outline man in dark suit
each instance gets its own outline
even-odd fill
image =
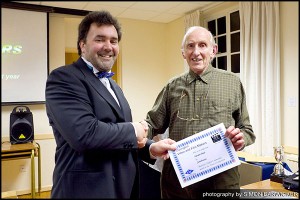
[[[122,35],[118,21],[107,12],[90,12],[82,21],[79,26],[78,44],[78,52],[80,57],[77,61],[70,65],[60,67],[52,71],[48,78],[46,86],[46,111],[55,136],[56,144],[55,166],[53,177],[52,198],[138,198],[139,184],[139,174],[138,159],[142,159],[153,164],[155,157],[161,156],[168,159],[167,150],[175,150],[174,141],[170,139],[156,142],[147,139],[147,133],[148,127],[146,121],[132,122],[131,109],[121,89],[110,77],[110,72],[119,52],[119,44]]]

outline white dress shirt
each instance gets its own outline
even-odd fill
[[[118,100],[113,90],[112,89],[109,81],[108,78],[98,78],[97,74],[99,71],[88,61],[83,57],[81,57],[86,63],[89,67],[92,67],[93,72],[97,78],[101,81],[111,94],[119,106],[120,107],[119,101]]]

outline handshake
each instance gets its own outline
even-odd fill
[[[145,146],[147,140],[148,130],[148,123],[144,120],[139,122],[134,122],[132,123],[135,129],[138,145],[139,148],[141,148]]]
[[[176,150],[176,146],[171,144],[173,144],[176,142],[173,140],[168,138],[166,139],[160,140],[151,144],[150,149],[150,153],[155,157],[162,157],[165,159],[169,158],[168,151],[169,150]],[[135,129],[137,139],[138,147],[139,148],[143,148],[145,145],[148,139],[147,137],[148,135],[148,124],[144,119],[143,121],[137,122],[132,122],[133,125]]]

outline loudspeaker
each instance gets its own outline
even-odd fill
[[[16,106],[10,115],[10,140],[11,144],[17,144],[31,142],[34,140],[34,134],[33,117],[32,113],[27,106]]]

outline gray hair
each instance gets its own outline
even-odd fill
[[[200,26],[191,26],[193,27],[189,27],[186,32],[183,38],[181,48],[183,51],[186,43],[186,41],[187,37],[193,32],[198,29],[200,29],[208,31],[210,35],[210,41],[212,46],[215,46],[216,44],[215,40],[211,32],[205,28]]]

